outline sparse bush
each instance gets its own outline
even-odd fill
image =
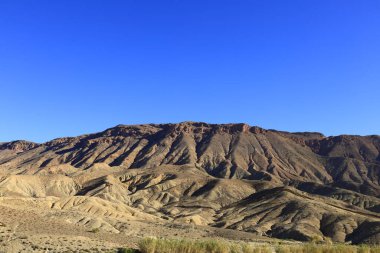
[[[317,244],[313,243],[296,245],[282,244],[275,246],[269,246],[256,245],[252,243],[246,243],[242,242],[238,243],[229,242],[224,240],[198,240],[170,239],[147,238],[139,241],[139,246],[141,253],[275,253],[351,253],[380,253],[380,247],[364,245],[358,246],[339,244]]]
[[[101,230],[98,228],[94,228],[92,229],[88,232],[97,233]]]
[[[125,248],[121,248],[117,250],[117,253],[138,253],[141,252],[135,249]]]

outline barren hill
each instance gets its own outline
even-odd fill
[[[313,239],[324,240],[329,236],[333,241],[360,243],[380,243],[380,136],[347,136],[326,137],[318,133],[291,133],[252,127],[245,124],[211,124],[190,122],[176,124],[120,125],[99,133],[70,138],[60,138],[42,144],[20,141],[0,144],[0,205],[21,210],[31,202],[35,203],[33,211],[42,209],[41,218],[48,217],[89,229],[99,228],[103,232],[119,234],[136,233],[140,228],[128,226],[128,222],[145,222],[154,227],[171,227],[177,224],[193,224],[200,230],[233,237],[234,233],[248,232],[240,237],[249,235],[306,241]]]

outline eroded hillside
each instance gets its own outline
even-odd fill
[[[19,141],[0,144],[0,190],[1,198],[0,205],[19,210],[30,208],[39,213],[42,219],[51,218],[89,230],[95,229],[121,235],[150,233],[141,231],[141,227],[130,225],[142,222],[152,227],[170,228],[192,224],[208,235],[221,233],[224,237],[234,237],[234,233],[245,233],[260,238],[276,238],[302,240],[324,240],[328,237],[337,242],[370,243],[380,243],[380,136],[348,136],[326,137],[318,133],[291,133],[252,127],[245,124],[213,124],[186,122],[177,124],[118,126],[99,133],[70,138],[60,138],[41,144]]]

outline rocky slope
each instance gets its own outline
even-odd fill
[[[243,231],[258,236],[300,240],[324,240],[328,237],[335,241],[359,243],[380,243],[380,136],[346,136],[326,137],[318,133],[291,133],[252,127],[245,124],[225,124],[221,125],[190,122],[177,124],[143,125],[128,126],[120,125],[99,133],[70,138],[60,138],[41,144],[19,141],[0,144],[0,195],[4,198],[32,199],[64,217],[66,221],[91,229],[98,228],[111,233],[126,233],[126,220],[141,220],[152,223],[157,222],[164,226],[172,224],[191,224],[230,231]]]

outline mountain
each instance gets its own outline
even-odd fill
[[[319,133],[293,133],[252,127],[246,124],[211,124],[196,122],[186,122],[177,124],[119,125],[99,133],[56,139],[42,144],[20,141],[0,144],[0,195],[8,199],[39,202],[36,209],[47,205],[49,217],[65,216],[67,222],[85,227],[98,228],[115,234],[126,233],[126,220],[139,220],[152,223],[157,222],[163,227],[173,224],[193,224],[199,230],[212,229],[222,234],[246,232],[257,237],[270,238],[293,239],[302,241],[331,239],[338,242],[367,243],[380,243],[380,136],[356,136],[346,135],[327,137]],[[75,211],[78,217],[74,219],[69,214]],[[92,218],[86,218],[86,223],[80,220],[90,214]]]

